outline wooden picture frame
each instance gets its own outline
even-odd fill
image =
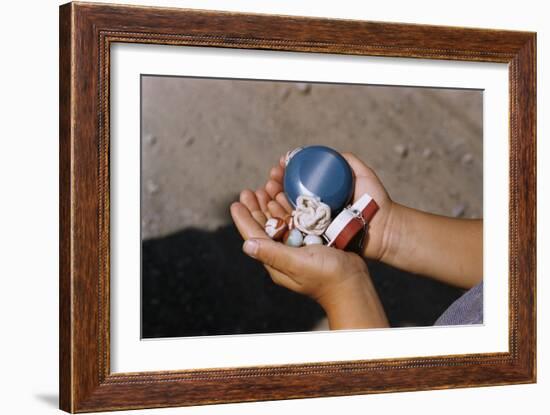
[[[280,16],[227,13],[177,9],[78,3],[70,3],[60,7],[60,408],[69,412],[82,412],[327,396],[526,383],[536,382],[535,264],[536,258],[536,33]],[[292,51],[340,54],[507,63],[509,67],[510,138],[509,241],[509,352],[411,358],[296,364],[276,366],[135,373],[110,373],[109,268],[110,264],[109,179],[109,78],[110,46],[116,42]]]

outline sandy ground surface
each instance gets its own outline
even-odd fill
[[[395,201],[430,212],[459,217],[482,217],[483,203],[482,163],[483,159],[482,120],[482,92],[476,91],[423,88],[317,84],[155,77],[143,77],[142,82],[142,151],[143,333],[145,337],[296,331],[322,327],[323,313],[315,303],[273,285],[261,267],[240,253],[241,241],[232,224],[228,208],[243,188],[255,189],[264,184],[269,170],[286,151],[300,145],[324,144],[341,151],[353,151],[376,171]],[[460,291],[378,264],[371,264],[371,271],[391,323],[396,326],[430,325],[447,306],[460,295]]]
[[[323,144],[341,151],[354,152],[377,172],[394,200],[426,211],[455,216],[478,217],[482,216],[482,92],[418,88],[308,84],[155,77],[144,77],[142,85],[143,102],[142,229],[144,238],[162,236],[189,226],[213,230],[230,222],[227,207],[243,188],[255,189],[264,184],[270,167],[287,151],[300,145]]]

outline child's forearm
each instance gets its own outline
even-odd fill
[[[480,282],[483,276],[483,225],[482,220],[471,220],[450,218],[423,212],[394,203],[389,216],[383,243],[384,247],[381,260],[388,264],[407,271],[431,277],[445,283],[464,288],[470,288]]]
[[[370,275],[366,274],[356,279],[348,279],[344,284],[331,292],[329,298],[317,299],[325,311],[329,322],[330,330],[346,329],[384,328],[389,326],[388,320],[370,277]]]

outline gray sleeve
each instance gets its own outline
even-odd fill
[[[454,302],[437,320],[434,324],[435,326],[452,325],[483,324],[483,281],[481,283],[469,290]]]

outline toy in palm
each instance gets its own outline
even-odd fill
[[[315,145],[296,149],[287,154],[283,185],[285,195],[294,209],[292,216],[293,225],[305,235],[323,236],[316,241],[325,240],[329,246],[333,246],[340,249],[345,249],[356,237],[360,236],[362,242],[369,223],[379,207],[369,194],[355,195],[356,202],[351,205],[354,189],[354,176],[351,168],[343,156],[336,151],[328,147]]]

